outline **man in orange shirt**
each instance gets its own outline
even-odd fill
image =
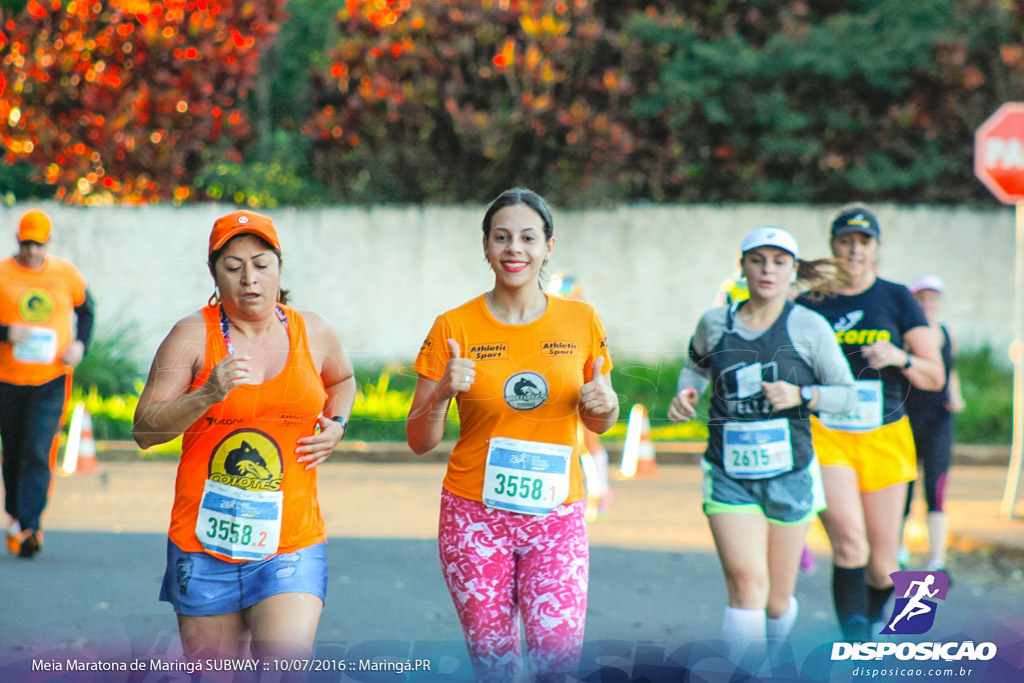
[[[5,508],[10,518],[6,536],[8,551],[25,558],[32,558],[42,548],[41,514],[46,506],[56,445],[56,435],[61,425],[74,367],[81,361],[90,338],[93,322],[93,303],[82,275],[69,261],[46,254],[52,225],[48,215],[33,209],[21,218],[17,235],[18,253],[0,262],[0,439],[3,443],[2,471],[5,490]],[[76,319],[76,327],[72,336],[72,312]]]

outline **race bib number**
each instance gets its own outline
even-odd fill
[[[573,450],[571,446],[496,437],[490,440],[486,464],[482,500],[488,507],[521,513],[538,515],[548,513],[567,499],[570,488],[570,467]]]
[[[237,560],[260,560],[276,553],[280,543],[283,491],[251,491],[207,480],[200,506],[195,535],[204,548]]]
[[[723,464],[727,475],[737,479],[760,479],[775,476],[793,469],[793,458],[789,419],[783,418],[770,420],[749,422],[728,422],[724,424],[723,455]]]
[[[857,396],[857,402],[853,411],[847,414],[821,412],[818,417],[822,425],[830,429],[842,431],[869,431],[882,426],[883,386],[881,380],[857,380],[855,384]]]
[[[55,360],[57,352],[57,332],[51,329],[39,327],[32,327],[28,341],[18,344],[14,344],[13,355],[16,360],[27,363],[50,364]]]

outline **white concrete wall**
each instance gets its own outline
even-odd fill
[[[369,208],[336,207],[266,210],[278,226],[284,250],[284,285],[291,290],[294,305],[320,312],[333,321],[350,356],[357,362],[411,361],[436,315],[490,288],[493,281],[482,255],[480,223],[484,206]],[[786,227],[797,237],[806,258],[828,255],[828,224],[836,208],[783,205],[682,206],[633,206],[607,210],[555,211],[556,250],[547,271],[574,271],[604,319],[615,356],[650,361],[684,352],[699,315],[710,305],[722,280],[732,271],[742,236],[763,223]],[[216,218],[233,209],[225,205],[82,208],[25,203],[0,209],[0,223],[9,230],[8,254],[14,252],[17,220],[24,211],[37,206],[50,213],[56,226],[50,252],[71,259],[85,275],[98,303],[98,335],[108,335],[124,323],[135,325],[139,333],[138,357],[147,363],[173,322],[204,304],[214,288],[205,265],[209,229]],[[1002,358],[1012,336],[1014,248],[1012,209],[981,210],[876,206],[883,231],[881,275],[902,282],[924,271],[941,275],[948,287],[944,317],[967,347],[991,342]]]

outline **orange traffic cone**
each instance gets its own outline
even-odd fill
[[[650,424],[649,415],[645,409],[643,415],[642,427],[639,444],[636,476],[640,478],[652,478],[657,476],[656,456],[650,434]]]
[[[93,427],[91,417],[88,411],[84,411],[79,449],[79,453],[76,473],[90,473],[95,472],[97,467],[96,458],[96,447],[93,432]]]
[[[91,473],[96,471],[96,450],[91,417],[81,402],[76,405],[72,415],[62,468],[63,474],[84,473]]]

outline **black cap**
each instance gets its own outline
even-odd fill
[[[880,229],[877,219],[872,211],[862,206],[854,206],[841,211],[832,223],[831,232],[833,238],[857,232],[864,234],[876,239],[880,239]]]

